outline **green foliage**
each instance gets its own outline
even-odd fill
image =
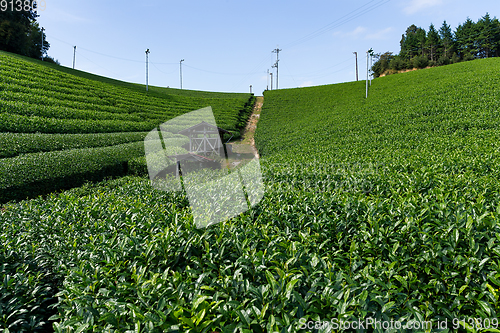
[[[151,87],[151,93],[138,89],[139,85],[129,84],[109,79],[105,80],[89,74],[71,75],[79,72],[40,62],[28,61],[24,58],[0,52],[0,61],[5,61],[10,66],[0,66],[0,73],[2,80],[0,84],[0,132],[36,133],[95,133],[147,131],[176,116],[205,107],[211,106],[218,125],[237,134],[246,123],[245,117],[253,104],[253,96],[249,94],[239,94],[179,91],[175,89],[168,89]]]
[[[60,189],[66,189],[83,184],[86,180],[100,180],[108,176],[119,176],[127,173],[127,160],[144,155],[144,142],[136,142],[113,146],[95,148],[77,149],[21,155],[16,157],[0,159],[0,203],[15,199],[24,199]]]
[[[148,132],[126,132],[124,133],[85,134],[43,134],[37,133],[33,134],[21,133],[0,133],[0,158],[13,157],[22,154],[81,148],[88,148],[109,146],[139,141],[144,139]]]
[[[36,12],[32,10],[15,10],[21,2],[8,3],[6,10],[0,10],[0,50],[12,52],[34,58],[41,59],[43,54],[49,49],[50,45],[46,40],[45,33],[44,34],[36,21],[37,16]],[[44,40],[44,44],[42,48],[42,33]],[[22,2],[23,7],[26,2]],[[15,7],[13,11],[11,5]]]
[[[426,43],[427,48],[430,58],[431,61],[434,61],[438,59],[441,47],[441,40],[438,32],[435,28],[433,24],[431,24],[428,31]]]
[[[34,288],[52,287],[42,299],[57,297],[56,313],[48,320],[49,311],[35,315],[35,322],[51,322],[56,332],[74,331],[211,332],[260,332],[281,331],[298,332],[301,320],[355,320],[370,317],[380,320],[430,320],[436,328],[436,321],[457,318],[498,318],[500,279],[500,209],[499,102],[497,96],[499,60],[487,59],[373,80],[369,100],[364,99],[363,82],[266,92],[264,106],[256,134],[267,195],[255,208],[226,222],[196,230],[185,194],[157,191],[143,178],[129,177],[88,185],[48,197],[4,205],[0,211],[0,241],[4,246],[1,251],[10,251],[35,264],[36,269],[18,268],[31,278],[39,269],[52,274],[49,280],[40,277],[11,289],[26,299]]]
[[[488,59],[399,75],[373,81],[368,100],[363,99],[364,85],[355,82],[338,85],[265,92],[265,101],[256,135],[256,143],[263,160],[272,168],[265,173],[268,186],[297,199],[285,203],[293,208],[281,218],[292,225],[300,224],[301,219],[322,222],[316,239],[307,241],[326,248],[310,254],[310,261],[325,260],[325,267],[334,267],[335,274],[345,278],[340,299],[326,296],[337,292],[326,288],[316,291],[322,298],[316,303],[310,298],[306,304],[321,304],[320,318],[342,316],[349,318],[383,317],[404,319],[421,318],[434,321],[462,317],[488,318],[499,309],[499,246],[500,191],[499,121],[497,117],[500,105],[496,96],[500,81],[496,73],[500,67],[499,59]],[[298,201],[308,205],[309,213],[297,213]],[[304,315],[311,315],[314,311],[307,309]],[[328,276],[326,268],[322,274]]]
[[[478,20],[477,23],[468,18],[464,23],[459,25],[453,33],[450,27],[445,20],[438,31],[431,23],[428,32],[421,28],[414,25],[408,27],[400,42],[401,49],[399,54],[395,57],[389,59],[387,64],[378,61],[372,68],[377,77],[384,72],[391,74],[403,68],[409,69],[416,68],[422,68],[428,65],[432,67],[446,65],[452,63],[457,63],[462,60],[467,61],[479,58],[500,57],[500,22],[496,17],[492,19],[488,13]],[[403,59],[404,63],[402,67],[399,59]],[[386,71],[388,67],[392,71]],[[425,65],[426,60],[430,62]],[[395,60],[396,64],[392,64]]]
[[[25,257],[19,256],[16,252],[7,250],[4,246],[0,251],[0,329],[7,330],[11,332],[46,332],[51,330],[51,324],[46,320],[56,313],[53,309],[53,305],[58,301],[54,296],[60,281],[49,271],[38,265],[36,261],[29,255],[25,253]],[[7,241],[4,236],[2,234],[2,241]]]
[[[43,63],[0,51],[0,61],[9,65],[0,67],[0,171],[0,202],[15,199],[23,199],[57,190],[81,185],[85,180],[99,180],[107,176],[118,176],[128,173],[143,174],[145,166],[140,159],[128,164],[128,160],[144,155],[143,139],[146,133],[169,119],[206,106],[211,106],[218,126],[234,133],[233,138],[238,138],[252,110],[254,95],[188,91],[180,92],[173,89],[152,88],[151,93],[138,90],[136,85],[101,78],[88,74],[70,75],[78,72]]]
[[[429,65],[429,61],[427,57],[425,56],[417,56],[412,59],[412,61],[413,67],[418,68],[424,68],[428,66]]]

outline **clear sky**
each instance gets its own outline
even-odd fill
[[[475,21],[489,12],[492,17],[500,17],[500,3],[496,0],[476,1],[454,0],[357,0],[343,1],[321,0],[269,0],[265,1],[221,0],[162,0],[121,1],[99,0],[45,0],[45,11],[39,11],[39,24],[46,29],[47,39],[51,45],[48,55],[58,59],[63,66],[73,67],[73,46],[76,45],[76,68],[85,71],[130,82],[145,84],[145,50],[150,48],[149,85],[180,88],[180,60],[184,59],[182,65],[183,89],[247,93],[251,84],[255,94],[260,96],[268,84],[267,70],[277,73],[271,66],[276,62],[276,54],[271,51],[279,46],[279,88],[286,88],[328,84],[355,80],[355,64],[354,51],[358,52],[359,78],[366,78],[366,51],[371,48],[377,53],[386,51],[399,52],[401,36],[409,25],[413,24],[427,29],[432,22],[438,29],[445,19],[453,29],[469,17]]]

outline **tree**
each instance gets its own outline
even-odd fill
[[[490,57],[494,50],[495,46],[495,42],[494,38],[495,34],[495,26],[494,22],[490,17],[487,12],[485,16],[478,20],[477,25],[477,30],[479,35],[477,39],[478,41],[478,56],[482,58],[486,58]]]
[[[448,24],[447,24],[446,19],[439,30],[439,33],[441,41],[442,46],[444,50],[444,54],[443,54],[446,59],[450,59],[455,51],[455,41],[451,28]]]
[[[403,34],[400,43],[401,48],[400,55],[403,59],[410,59],[414,57],[414,56],[418,54],[419,42],[416,36],[418,29],[415,25],[410,25],[406,30],[405,34]]]
[[[494,43],[494,52],[496,57],[499,57],[500,55],[500,22],[496,17],[493,19],[494,33],[493,41]]]
[[[437,56],[437,52],[441,47],[441,40],[437,30],[435,28],[433,24],[431,22],[427,36],[426,45],[428,50],[430,54],[430,60],[433,61],[438,58]]]
[[[388,69],[389,69],[391,61],[394,57],[392,52],[386,52],[382,54],[375,54],[374,57],[377,60],[373,65],[371,69],[374,74],[374,77],[378,77]]]
[[[36,20],[38,16],[34,8],[28,11],[18,11],[8,6],[7,11],[0,11],[0,50],[2,50],[27,56],[40,59],[43,53],[47,51],[50,46],[48,42],[44,41],[44,46],[42,52],[42,32]]]
[[[455,32],[455,36],[457,43],[457,47],[459,54],[461,58],[466,60],[477,57],[479,52],[477,42],[477,28],[476,24],[469,18],[467,18],[466,22],[465,22],[457,27]]]
[[[425,30],[419,27],[416,33],[416,37],[418,42],[420,54],[423,55],[425,54],[425,49],[427,38]]]

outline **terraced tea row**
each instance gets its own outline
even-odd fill
[[[165,93],[153,92],[149,94],[98,81],[72,75],[54,69],[49,66],[44,66],[12,56],[4,52],[0,52],[0,73],[2,77],[0,84],[0,95],[2,102],[0,109],[3,113],[8,113],[27,116],[36,122],[38,117],[59,119],[100,120],[112,120],[140,122],[155,122],[157,126],[162,122],[184,113],[211,105],[217,121],[227,129],[239,132],[241,117],[245,117],[252,105],[250,94],[233,94],[196,92],[176,94],[173,89]],[[33,128],[10,126],[4,127],[0,131],[33,132]],[[40,132],[51,133],[64,133],[64,125],[60,131],[53,129],[48,131],[42,127]],[[107,132],[108,130],[94,127],[93,131],[100,131]],[[83,132],[88,132],[92,126],[88,126]],[[129,130],[142,130],[140,125],[138,129]],[[79,133],[73,130],[69,133]]]
[[[138,91],[133,84],[127,84],[74,71],[0,52],[0,144],[0,162],[2,173],[0,202],[13,199],[23,199],[55,190],[79,185],[86,180],[99,180],[106,176],[120,176],[127,172],[145,168],[144,161],[138,157],[145,154],[142,141],[146,133],[172,118],[203,107],[211,106],[219,126],[231,131],[237,139],[251,111],[254,98],[249,94],[235,94],[196,92],[176,94],[174,90],[157,88],[155,92]],[[111,154],[108,159],[104,154]]]
[[[33,134],[23,133],[0,133],[0,158],[13,157],[22,154],[43,152],[81,148],[91,148],[117,145],[125,143],[141,141],[146,137],[147,132],[133,132],[125,133],[82,134],[43,134],[37,133]]]

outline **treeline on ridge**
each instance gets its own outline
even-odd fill
[[[33,1],[33,7],[29,6],[29,10],[26,10],[24,2],[20,9],[18,4],[11,4],[8,2],[0,11],[0,50],[9,52],[37,59],[42,59],[49,62],[59,64],[59,62],[46,54],[51,44],[46,40],[46,36],[39,24],[36,20],[39,16],[37,12],[37,3]]]
[[[476,59],[500,56],[500,22],[496,17],[492,18],[487,14],[475,22],[468,18],[464,23],[459,25],[454,32],[445,20],[438,31],[432,23],[427,31],[413,24],[407,28],[400,42],[401,49],[399,54],[395,55],[391,52],[380,53],[374,55],[377,60],[371,68],[375,77],[396,73],[401,70],[439,66]]]

